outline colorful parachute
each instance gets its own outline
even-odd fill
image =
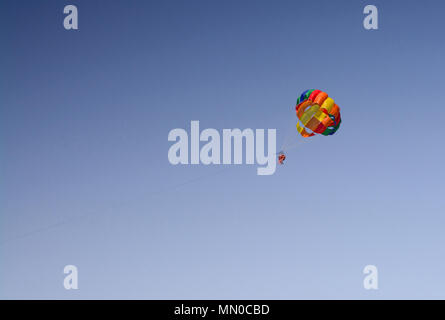
[[[325,135],[325,136],[334,134],[339,128],[341,123],[340,110],[339,106],[335,103],[333,99],[329,97],[327,93],[317,90],[312,89],[304,91],[297,101],[296,108],[296,113],[299,120],[296,127],[299,133],[304,137],[310,137],[315,135],[315,133]],[[310,132],[307,131],[309,128]]]

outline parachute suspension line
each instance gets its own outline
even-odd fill
[[[319,135],[317,135],[308,140],[307,138],[303,138],[301,137],[297,138],[297,141],[291,144],[287,145],[283,151],[287,151],[295,148],[307,143],[311,140],[318,139],[317,136]]]
[[[292,117],[292,122],[291,124],[289,120],[289,124],[288,126],[286,122],[286,127],[288,128],[284,137],[283,138],[283,142],[281,146],[280,151],[284,151],[288,149],[288,147],[297,138],[298,138],[298,131],[296,131],[295,126],[296,126],[294,117],[293,119]]]

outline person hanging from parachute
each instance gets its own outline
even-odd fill
[[[283,163],[286,158],[285,154],[283,152],[279,152],[278,155],[278,163],[281,165],[285,164]]]
[[[297,99],[296,108],[295,108],[298,121],[296,126],[297,130],[304,139],[319,134],[326,136],[335,134],[339,128],[341,123],[340,108],[328,94],[320,90],[310,89],[303,92],[299,98]],[[278,153],[278,163],[282,165],[286,157],[283,150]]]

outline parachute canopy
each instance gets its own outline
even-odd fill
[[[299,133],[304,137],[310,137],[316,134],[321,134],[326,136],[334,134],[339,128],[341,123],[340,110],[339,106],[335,103],[333,99],[328,96],[328,94],[320,90],[312,89],[303,92],[297,100],[296,107],[296,113],[299,121],[296,126]]]

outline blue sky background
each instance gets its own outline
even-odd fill
[[[0,6],[1,63],[0,80],[0,297],[40,299],[140,298],[149,299],[334,299],[445,298],[444,165],[445,152],[443,146],[445,47],[443,17],[444,1],[193,1],[1,1]],[[172,166],[167,160],[169,130],[190,127],[190,120],[199,120],[202,128],[278,128],[278,145],[295,122],[294,104],[301,91],[316,87],[329,93],[342,108],[342,128],[332,137],[317,137],[289,151],[286,163],[272,176],[256,176],[256,165],[226,166]],[[76,4],[79,10],[79,31],[66,31],[63,27],[63,5]],[[66,291],[63,286],[63,266],[74,263],[79,268],[79,290]],[[370,3],[379,8],[379,31],[368,31],[363,28],[363,8]],[[379,291],[364,290],[362,269],[370,263],[379,269]]]

